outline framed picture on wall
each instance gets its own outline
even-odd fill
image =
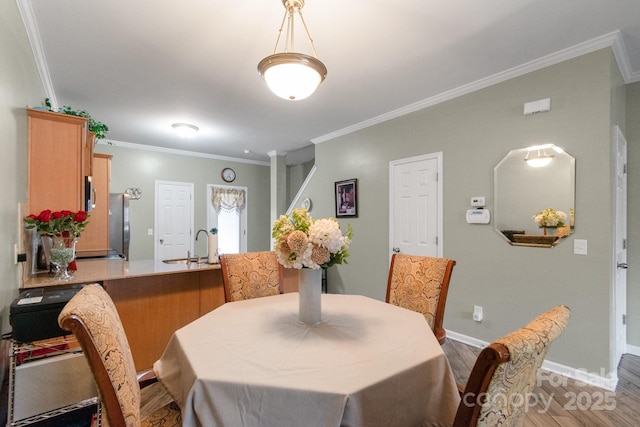
[[[350,179],[347,180],[335,182],[335,192],[336,214],[336,218],[345,217],[358,217],[357,190],[357,179]]]

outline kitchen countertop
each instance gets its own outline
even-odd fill
[[[82,283],[90,283],[107,280],[113,280],[137,277],[159,275],[220,269],[220,264],[197,263],[183,264],[168,264],[158,260],[125,261],[120,259],[88,259],[76,261],[78,270],[73,273],[73,278],[67,281],[54,280],[48,273],[41,273],[30,277],[23,284],[21,289],[28,289],[52,286],[58,286]]]

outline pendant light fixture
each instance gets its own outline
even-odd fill
[[[280,28],[273,54],[263,59],[258,65],[258,73],[265,81],[270,90],[279,97],[288,100],[302,100],[314,93],[317,88],[327,75],[327,70],[324,64],[318,59],[314,44],[301,12],[304,5],[304,0],[281,0],[286,10]],[[294,28],[295,15],[299,16],[313,51],[313,56],[299,53],[294,50],[295,33]],[[285,23],[286,27],[284,48],[281,53],[276,54]]]

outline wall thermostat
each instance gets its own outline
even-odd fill
[[[487,209],[471,209],[466,211],[466,219],[467,223],[472,224],[488,224],[490,221],[490,211]]]
[[[486,206],[485,197],[481,197],[477,196],[478,197],[472,197],[471,200],[471,206],[474,207],[482,207]]]

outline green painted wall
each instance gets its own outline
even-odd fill
[[[452,278],[445,320],[445,328],[489,342],[526,323],[536,315],[555,305],[565,304],[571,307],[574,316],[565,335],[551,350],[549,360],[593,372],[610,369],[609,349],[612,257],[611,161],[612,71],[612,52],[607,49],[564,62],[372,127],[316,145],[316,173],[305,195],[314,200],[313,217],[333,216],[333,182],[351,178],[359,179],[359,217],[348,221],[353,226],[354,236],[349,264],[333,267],[328,274],[331,292],[362,294],[384,300],[389,260],[388,224],[388,187],[389,161],[429,153],[444,152],[444,255],[457,261]],[[575,234],[553,249],[511,247],[498,236],[492,225],[468,225],[464,220],[471,196],[486,196],[489,209],[493,209],[493,168],[510,150],[553,141],[576,158],[577,169]],[[552,111],[523,117],[523,103],[548,97],[552,99]],[[588,240],[589,256],[573,255],[574,238]],[[483,305],[485,312],[484,322],[476,324],[471,317],[473,305]]]
[[[10,303],[18,296],[18,285],[21,281],[21,265],[15,265],[14,245],[21,242],[23,226],[19,204],[26,203],[27,159],[27,117],[25,107],[41,104],[44,97],[44,91],[37,70],[24,26],[15,1],[1,1],[0,6],[0,144],[2,152],[0,160],[0,182],[2,182],[2,196],[0,200],[0,239],[3,243],[0,247],[0,309],[2,310],[0,324],[3,333],[11,330],[8,319]]]
[[[287,194],[286,203],[287,207],[289,206],[297,194],[307,176],[313,167],[314,165],[314,161],[311,161],[300,164],[287,167]],[[301,203],[302,201],[298,202]]]
[[[154,227],[155,180],[194,183],[194,230],[206,229],[207,195],[207,184],[229,185],[221,181],[220,172],[224,167],[232,167],[236,172],[236,179],[231,185],[247,187],[248,195],[247,209],[248,215],[247,225],[248,233],[247,245],[249,251],[269,250],[270,246],[269,191],[269,167],[265,166],[137,149],[104,144],[97,144],[95,152],[113,155],[110,191],[114,193],[123,192],[130,187],[136,187],[142,189],[142,198],[130,202],[131,243],[130,250],[130,260],[154,259],[154,236],[147,236],[147,229]],[[195,254],[206,254],[206,239],[199,239],[194,246]]]

